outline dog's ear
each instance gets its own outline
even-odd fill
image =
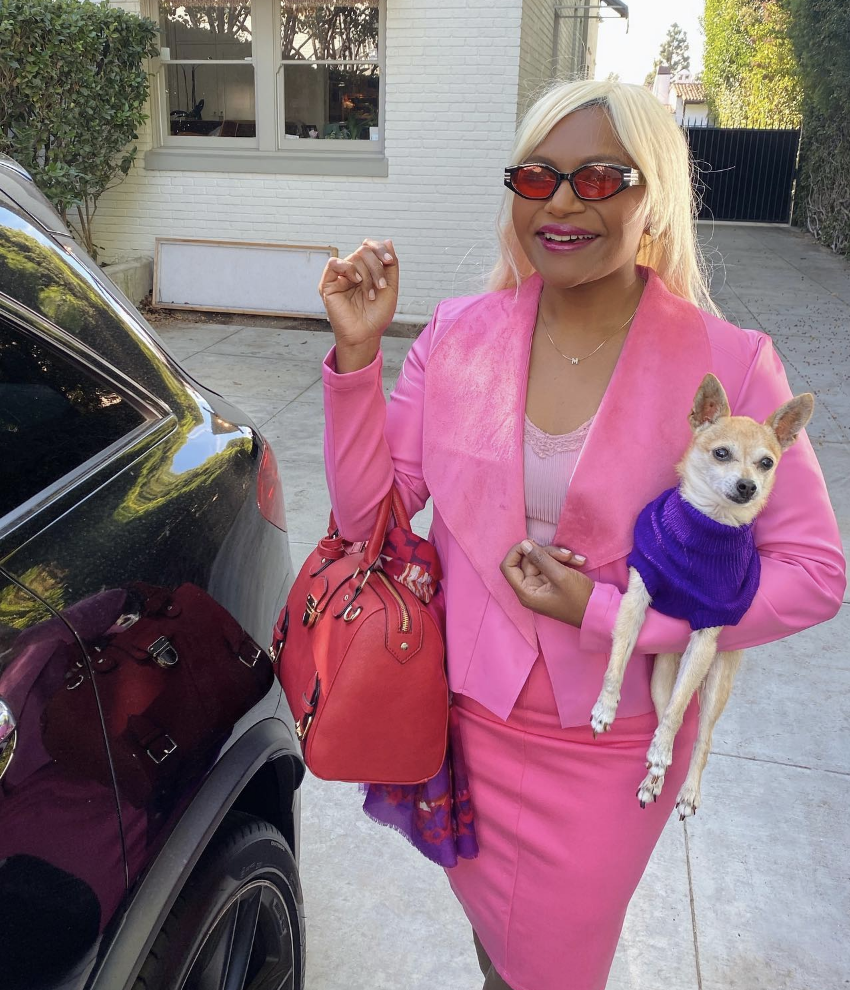
[[[730,409],[726,394],[720,382],[714,375],[709,373],[704,378],[696,394],[692,411],[689,415],[689,422],[693,430],[697,430],[705,424],[715,422],[719,419],[730,415]]]
[[[766,420],[764,425],[771,429],[775,434],[783,450],[789,448],[796,440],[799,433],[808,423],[813,415],[814,407],[814,396],[810,393],[804,393],[793,398],[778,409]]]

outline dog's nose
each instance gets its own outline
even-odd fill
[[[742,479],[737,482],[736,488],[737,492],[743,499],[747,500],[751,499],[757,490],[757,486],[753,481]]]

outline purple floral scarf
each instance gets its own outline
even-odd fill
[[[447,754],[438,775],[423,783],[416,785],[361,784],[366,794],[363,810],[372,820],[397,830],[428,859],[447,869],[456,866],[459,858],[472,859],[478,855],[473,810],[457,718],[452,708],[450,712]],[[442,596],[437,594],[440,571],[439,561],[432,545],[409,531],[396,528],[389,533],[382,553],[385,572],[407,587],[439,616],[442,608]]]
[[[459,858],[472,859],[478,856],[473,810],[457,721],[453,708],[450,714],[448,752],[442,767],[436,776],[419,785],[394,785],[372,784],[362,785],[366,793],[363,810],[374,821],[396,829],[420,852],[430,860],[447,869],[456,866]]]

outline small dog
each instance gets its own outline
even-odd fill
[[[666,772],[672,761],[673,742],[694,692],[701,688],[698,734],[686,779],[675,804],[681,820],[695,813],[700,803],[700,782],[710,749],[713,729],[727,702],[743,651],[717,652],[717,640],[724,626],[737,624],[751,604],[758,586],[760,566],[752,531],[753,522],[768,500],[782,453],[792,445],[813,414],[814,398],[810,393],[798,395],[775,411],[763,425],[747,417],[732,416],[724,389],[718,379],[708,373],[698,389],[689,419],[693,438],[677,469],[681,482],[648,505],[641,513],[635,528],[635,547],[629,557],[629,582],[615,622],[611,655],[602,690],[590,719],[594,735],[609,730],[616,714],[624,672],[650,604],[660,612],[689,620],[692,630],[685,654],[659,654],[655,661],[650,689],[659,722],[647,755],[649,772],[636,793],[643,808],[661,792]]]

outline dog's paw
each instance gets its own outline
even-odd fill
[[[650,771],[642,782],[637,792],[637,797],[642,808],[645,808],[648,803],[656,801],[657,797],[662,791],[664,783],[664,775],[655,775]]]
[[[659,737],[657,729],[656,733],[648,750],[646,766],[649,771],[649,776],[659,777],[663,777],[672,762],[672,742],[669,744]]]
[[[607,698],[603,693],[592,709],[590,721],[593,732],[594,738],[600,733],[609,731],[616,715],[617,704],[615,700]]]
[[[681,822],[687,817],[695,815],[701,801],[699,789],[691,785],[686,781],[681,790],[677,798],[676,806]]]

